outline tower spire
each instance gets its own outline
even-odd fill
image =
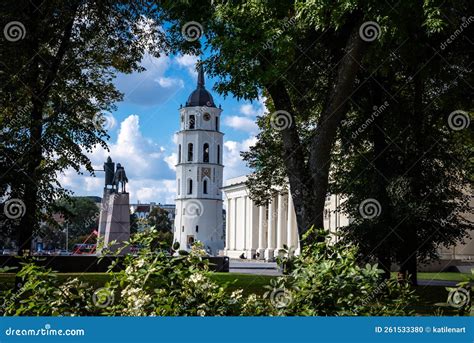
[[[199,65],[198,70],[198,77],[197,84],[198,88],[204,88],[205,86],[204,71],[201,65],[200,67]]]

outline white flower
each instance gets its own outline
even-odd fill
[[[145,264],[145,260],[142,258],[143,259],[139,259],[137,262],[137,266],[138,268],[142,268]]]
[[[197,283],[195,284],[202,283],[204,280],[204,276],[202,274],[196,273],[194,274],[192,274],[189,279],[192,283]]]

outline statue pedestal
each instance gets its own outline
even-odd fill
[[[130,239],[130,212],[129,193],[111,193],[109,196],[106,212],[106,218],[104,240],[104,248],[110,251],[114,252],[123,247],[124,243]],[[128,249],[123,249],[121,253],[122,254],[128,253]],[[116,243],[112,244],[113,240]]]
[[[99,225],[98,236],[100,239],[104,240],[107,221],[110,196],[116,192],[112,189],[108,188],[104,188],[102,201],[101,202],[99,221]]]

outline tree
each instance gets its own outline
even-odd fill
[[[147,219],[147,224],[151,227],[155,228],[158,232],[162,232],[164,233],[173,231],[172,230],[172,226],[167,211],[157,206],[155,206],[151,210]]]
[[[250,178],[248,184],[254,198],[259,203],[267,202],[275,189],[288,182],[296,211],[300,241],[311,226],[322,227],[324,204],[327,192],[332,149],[335,143],[339,124],[345,117],[355,87],[369,80],[374,70],[367,67],[366,60],[371,57],[370,51],[382,49],[378,41],[397,36],[397,23],[401,17],[408,22],[414,4],[399,4],[396,12],[387,2],[373,1],[275,1],[237,1],[191,6],[185,2],[166,7],[168,20],[175,23],[170,27],[172,42],[177,48],[192,52],[200,47],[199,42],[181,34],[186,31],[185,22],[192,20],[201,22],[205,38],[205,46],[211,55],[201,62],[210,74],[220,78],[216,89],[225,95],[231,92],[238,97],[254,99],[263,91],[268,97],[271,112],[259,120],[260,127],[265,131],[258,136],[257,146],[243,156],[256,171]],[[424,5],[425,13],[422,30],[439,26],[441,15],[433,1],[426,1]],[[269,152],[268,147],[277,148]],[[387,56],[390,50],[384,50]]]
[[[345,195],[347,200],[342,207],[354,221],[345,229],[348,240],[360,246],[363,258],[376,258],[388,277],[392,261],[396,262],[404,276],[408,274],[416,285],[417,262],[435,258],[439,247],[453,245],[463,240],[474,226],[465,214],[472,212],[469,202],[472,183],[472,141],[472,132],[466,129],[470,120],[468,110],[472,108],[471,90],[461,85],[474,83],[474,76],[470,59],[471,43],[461,36],[447,48],[439,49],[452,32],[463,25],[462,19],[463,7],[448,6],[442,9],[447,23],[442,32],[428,32],[419,29],[424,15],[421,5],[412,7],[411,22],[401,20],[397,27],[401,34],[397,40],[406,42],[374,74],[371,81],[361,86],[356,93],[346,121],[342,124],[339,138],[341,144],[335,151],[331,191]],[[380,52],[377,59],[383,59]]]
[[[101,1],[54,1],[8,1],[0,3],[0,14],[2,18],[16,18],[4,26],[5,39],[0,40],[0,95],[1,110],[0,121],[2,129],[0,147],[3,156],[0,162],[3,174],[0,188],[2,195],[20,200],[24,211],[19,226],[19,240],[21,251],[30,249],[32,235],[48,208],[57,198],[67,195],[57,180],[57,175],[69,167],[80,173],[84,170],[93,174],[92,166],[86,155],[96,145],[106,146],[107,133],[103,123],[105,113],[114,109],[114,102],[121,99],[121,95],[115,88],[111,80],[117,72],[127,73],[141,69],[139,63],[145,52],[156,55],[163,46],[157,20],[156,7],[146,1],[135,0]]]
[[[64,216],[65,222],[62,226],[67,225],[69,239],[71,242],[76,241],[78,237],[89,236],[93,231],[98,229],[98,222],[100,214],[100,209],[94,201],[87,197],[70,197],[72,198],[59,202],[56,207]]]

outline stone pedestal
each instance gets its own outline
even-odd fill
[[[102,240],[104,240],[105,236],[106,225],[107,221],[110,196],[114,193],[114,190],[109,188],[104,188],[103,196],[102,198],[100,210],[99,223],[98,237]]]
[[[116,251],[124,245],[124,243],[130,239],[130,212],[129,193],[114,193],[109,196],[108,204],[106,212],[107,212],[105,228],[104,242],[104,247],[111,251]],[[126,253],[127,248],[121,252]],[[115,240],[115,244],[111,243]]]

